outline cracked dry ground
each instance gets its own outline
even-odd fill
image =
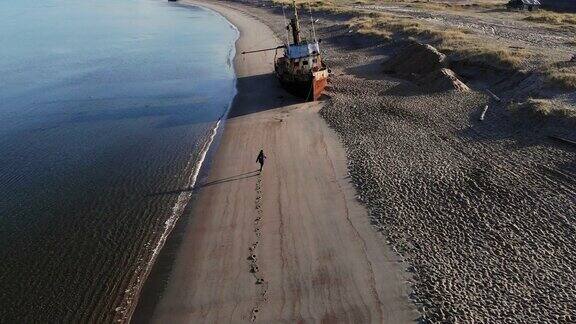
[[[476,121],[488,99],[475,93],[426,94],[403,81],[385,80],[369,80],[341,73],[332,78],[331,98],[321,113],[344,139],[350,161],[350,171],[362,199],[369,207],[372,223],[385,233],[395,249],[413,265],[409,270],[414,272],[414,295],[425,320],[436,322],[496,322],[515,323],[538,322],[576,322],[576,149],[566,146],[555,145],[515,122],[498,107],[491,107],[483,123]],[[333,62],[336,67],[350,66],[350,57],[345,60]]]

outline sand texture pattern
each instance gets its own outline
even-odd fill
[[[568,148],[550,148],[534,140],[518,145],[513,123],[498,111],[489,111],[483,125],[476,121],[487,99],[476,93],[451,92],[442,94],[429,93],[393,80],[369,80],[349,75],[341,75],[332,80],[333,98],[321,113],[344,138],[350,160],[351,173],[363,201],[368,205],[373,224],[382,230],[398,252],[411,262],[414,274],[414,293],[424,320],[432,322],[547,323],[573,323],[576,319],[576,219],[576,181],[572,171],[575,154]]]
[[[274,52],[237,57],[235,63],[238,76],[238,95],[235,100],[207,180],[201,187],[167,286],[155,310],[152,321],[158,323],[221,322],[312,322],[401,323],[413,321],[418,316],[408,299],[402,267],[379,233],[371,226],[367,212],[357,201],[348,176],[344,149],[333,132],[318,114],[320,103],[300,104],[282,90],[272,74]],[[219,6],[204,4],[221,12],[240,29],[241,37],[237,43],[237,51],[276,46],[279,42],[265,25],[244,13]],[[267,156],[263,174],[257,173],[256,154],[263,148]]]
[[[377,296],[405,287],[391,288],[385,274],[398,263],[392,263],[387,248],[369,255],[371,265],[352,256],[360,244],[349,236],[354,226],[369,251],[376,251],[376,242],[385,239],[410,266],[412,291],[409,296],[416,302],[423,322],[462,323],[576,323],[576,149],[569,144],[555,142],[547,137],[561,131],[554,125],[525,124],[510,113],[502,104],[472,90],[468,92],[447,91],[440,93],[414,82],[385,74],[382,66],[403,44],[364,37],[351,31],[340,15],[321,14],[316,25],[326,59],[332,71],[328,92],[329,97],[320,113],[345,144],[349,171],[361,201],[367,206],[369,214],[362,216],[345,178],[344,158],[332,135],[316,122],[316,114],[299,106],[245,116],[231,121],[233,135],[243,124],[275,143],[290,138],[285,149],[273,153],[266,168],[261,185],[262,218],[255,224],[233,223],[263,233],[255,252],[258,278],[251,273],[247,280],[252,283],[262,277],[267,284],[265,302],[257,295],[262,290],[249,285],[220,291],[236,308],[239,293],[255,297],[238,311],[250,321],[254,307],[259,307],[255,320],[285,319],[290,316],[264,316],[271,308],[297,314],[290,319],[335,319],[334,317],[308,316],[332,303],[319,304],[319,299],[310,299],[310,286],[332,290],[322,296],[326,301],[345,296],[346,302],[356,296],[353,303],[333,311],[342,320],[357,321],[361,318],[351,313],[365,315],[359,322],[376,321],[400,322],[417,318],[408,316],[378,318],[377,308],[388,317],[400,295],[394,294],[368,306],[370,285],[358,278],[373,271]],[[284,35],[282,9],[254,0],[245,0],[225,4],[257,16],[279,35]],[[240,203],[228,198],[227,204],[252,205],[252,212],[240,218],[258,219],[256,180],[243,187],[225,187],[253,193]],[[299,274],[312,260],[325,260],[327,276],[309,276],[309,270]],[[282,306],[273,306],[270,293],[281,287],[291,292]],[[281,251],[282,260],[274,259],[284,270],[271,271],[266,251]],[[252,246],[255,233],[242,238],[230,237],[227,244],[240,250],[247,247],[232,245],[238,241]],[[363,217],[367,217],[374,228],[382,233],[379,238],[368,236]],[[244,257],[235,263],[227,258],[219,259],[223,265],[245,263],[250,271],[253,262]],[[339,220],[345,207],[352,227],[341,227]],[[334,162],[334,173],[325,173],[326,155]],[[282,238],[276,248],[266,248],[275,235]],[[181,309],[172,304],[174,311],[190,312],[189,303],[183,303]],[[567,138],[576,138],[573,128],[560,133]],[[216,166],[222,176],[239,173]],[[277,164],[280,152],[292,160]],[[255,147],[246,158],[252,161],[260,147]],[[341,278],[357,278],[364,288]],[[349,275],[349,261],[360,267]],[[349,293],[334,292],[339,285],[344,285]],[[202,312],[215,316],[210,303]],[[298,128],[299,136],[286,131],[286,127]],[[267,126],[254,122],[256,117],[266,119]],[[343,191],[339,195],[331,189],[337,183]],[[301,153],[302,145],[313,147],[308,153]],[[327,155],[318,154],[325,142]],[[214,319],[235,320],[230,317],[208,317]],[[271,188],[280,196],[273,198],[270,193]],[[326,205],[322,212],[314,206]],[[215,300],[206,298],[203,306]],[[161,312],[170,313],[168,308],[160,308]],[[346,197],[344,206],[338,197]],[[272,124],[279,129],[272,134]],[[298,181],[298,188],[288,189]],[[232,270],[228,276],[240,275]],[[213,247],[214,254],[222,250]],[[320,252],[332,248],[332,253]]]

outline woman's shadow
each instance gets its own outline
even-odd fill
[[[178,194],[184,192],[211,186],[225,183],[254,177],[259,174],[259,170],[257,169],[252,171],[220,179],[204,183],[197,186],[194,186],[181,189],[171,190],[153,193],[147,195],[148,197],[164,195]]]

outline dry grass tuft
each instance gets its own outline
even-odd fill
[[[296,2],[296,6],[300,8],[308,8],[308,6],[319,9],[334,7],[334,5],[331,1],[323,0],[313,0],[309,1],[305,0],[297,0]],[[272,4],[273,3],[277,5],[291,6],[292,4],[292,0],[272,0]]]
[[[310,7],[315,11],[322,11],[337,14],[346,14],[355,17],[347,22],[348,27],[361,34],[379,37],[385,40],[390,40],[395,37],[406,38],[413,38],[421,42],[430,44],[454,59],[464,63],[497,70],[518,70],[529,57],[528,52],[522,49],[513,49],[500,46],[494,43],[488,42],[467,28],[443,28],[418,20],[387,13],[368,13],[350,5],[359,4],[376,3],[370,0],[296,0],[297,6],[306,10]],[[500,0],[480,0],[471,5],[419,0],[379,0],[388,3],[401,3],[431,9],[445,10],[447,8],[465,9],[471,6],[476,7],[489,7],[502,6],[504,2]],[[544,75],[552,84],[568,89],[576,89],[576,69],[572,66],[565,66],[553,65],[542,69]],[[526,20],[541,21],[550,24],[576,24],[576,14],[555,13],[541,10],[525,18]],[[276,5],[291,5],[293,0],[272,0]]]
[[[568,107],[559,102],[545,99],[535,99],[529,98],[526,102],[514,104],[512,106],[512,111],[518,114],[523,115],[538,121],[544,121],[548,119],[557,119],[569,121],[576,121],[576,110]]]
[[[358,32],[365,35],[379,36],[387,40],[391,39],[395,35],[411,37],[423,42],[432,44],[444,53],[451,54],[459,60],[479,65],[491,67],[502,70],[506,70],[516,68],[520,66],[526,54],[521,51],[513,51],[506,48],[502,48],[480,41],[468,29],[445,28],[441,29],[438,27],[426,25],[416,20],[387,14],[373,14],[363,17],[355,18],[349,21],[348,26]]]
[[[568,90],[576,89],[576,63],[564,62],[566,63],[559,63],[549,66],[544,69],[544,74],[550,82],[554,85],[559,86]]]
[[[355,15],[361,12],[361,11],[353,7],[340,5],[334,2],[338,2],[338,0],[331,1],[325,0],[296,0],[296,6],[301,10],[307,10],[311,9],[314,11],[321,11],[328,12],[336,14],[351,14]],[[287,7],[287,8],[292,6],[292,0],[270,0],[273,4]],[[365,0],[359,0],[358,2],[362,2]]]
[[[554,12],[550,11],[541,10],[537,12],[532,14],[522,19],[527,21],[560,26],[576,26],[576,14]]]
[[[351,20],[347,22],[348,27],[363,35],[375,36],[380,37],[386,40],[390,40],[392,36],[392,32],[386,28],[384,24],[372,18],[368,17],[359,17]]]
[[[410,7],[429,10],[446,11],[446,10],[463,11],[473,9],[485,9],[504,8],[504,3],[500,0],[477,0],[471,3],[466,2],[462,3],[449,1],[441,1],[419,0],[381,0],[377,2],[380,2],[394,4],[402,4]]]

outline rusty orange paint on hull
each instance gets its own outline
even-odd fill
[[[323,92],[327,84],[327,78],[323,76],[321,77],[314,77],[313,84],[313,96],[312,100],[315,101],[319,99]]]

